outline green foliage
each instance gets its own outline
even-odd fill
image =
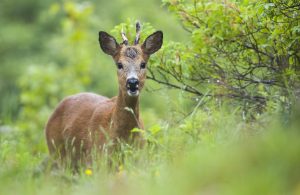
[[[20,0],[12,1],[4,0],[0,2],[0,22],[1,26],[0,33],[0,56],[1,60],[0,71],[0,115],[1,121],[6,123],[11,122],[17,118],[20,107],[18,95],[20,90],[17,86],[17,81],[27,65],[38,59],[41,60],[45,58],[42,54],[44,44],[43,44],[50,34],[56,31],[56,29],[52,24],[53,20],[49,18],[47,21],[41,19],[40,15],[43,13],[43,9],[49,5],[49,1],[47,0],[43,1],[43,3],[32,0],[24,1]]]
[[[121,43],[123,42],[120,35],[120,32],[124,31],[131,45],[134,42],[136,34],[136,26],[135,26],[137,21],[133,21],[132,19],[127,19],[126,22],[124,22],[114,27],[115,28],[111,31],[113,36],[121,39],[117,40],[120,44]],[[140,40],[145,40],[150,34],[154,32],[154,28],[149,24],[151,23],[141,23],[142,30],[141,28],[141,30],[142,32],[140,36]]]
[[[20,98],[22,109],[18,123],[18,125],[21,129],[26,134],[28,139],[43,144],[43,135],[36,132],[42,132],[46,121],[50,114],[51,110],[66,96],[84,91],[91,82],[91,73],[93,58],[91,54],[88,50],[83,50],[80,48],[88,48],[90,39],[89,23],[87,21],[92,10],[91,5],[86,5],[78,9],[78,5],[66,1],[60,9],[71,17],[62,18],[62,30],[61,35],[48,40],[49,55],[56,56],[56,60],[48,64],[36,65],[30,65],[19,80],[19,85],[22,91]],[[76,58],[69,57],[71,56],[76,56]],[[54,9],[52,6],[50,10]]]
[[[272,105],[277,105],[281,104],[290,109],[293,101],[293,90],[299,87],[299,46],[299,10],[299,3],[290,0],[272,1],[242,1],[238,2],[208,1],[203,0],[185,1],[163,1],[170,11],[174,12],[181,21],[184,29],[190,33],[191,44],[177,43],[170,43],[166,44],[162,53],[156,60],[157,64],[150,79],[174,88],[182,89],[196,96],[204,96],[205,90],[210,89],[209,95],[214,99],[235,100],[235,104],[242,106],[244,111],[254,114],[262,111],[264,107],[275,109]]]

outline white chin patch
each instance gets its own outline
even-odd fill
[[[129,90],[127,90],[127,92],[128,96],[135,97],[139,95],[139,90],[137,90],[134,92],[133,92]]]

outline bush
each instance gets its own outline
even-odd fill
[[[299,67],[300,58],[299,3],[291,0],[267,1],[249,1],[231,2],[198,0],[194,1],[165,0],[164,3],[181,21],[183,28],[190,33],[190,43],[176,43],[172,42],[165,44],[162,52],[153,60],[156,65],[151,68],[149,79],[173,88],[183,90],[197,98],[205,96],[215,100],[229,101],[243,108],[243,112],[255,116],[255,112],[261,113],[266,108],[276,110],[279,104],[283,110],[290,110],[295,96],[295,89],[299,88]]]

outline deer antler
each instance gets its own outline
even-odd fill
[[[125,37],[125,33],[122,25],[121,35],[123,40],[123,44],[126,45],[128,45],[128,40],[126,36]]]
[[[134,43],[136,46],[138,44],[140,39],[140,35],[141,25],[139,21],[137,21],[136,24],[136,37]]]

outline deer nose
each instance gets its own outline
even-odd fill
[[[129,89],[132,93],[133,92],[137,91],[139,87],[139,83],[138,79],[134,78],[129,78],[128,80],[127,78],[127,84],[126,84],[128,91]]]

